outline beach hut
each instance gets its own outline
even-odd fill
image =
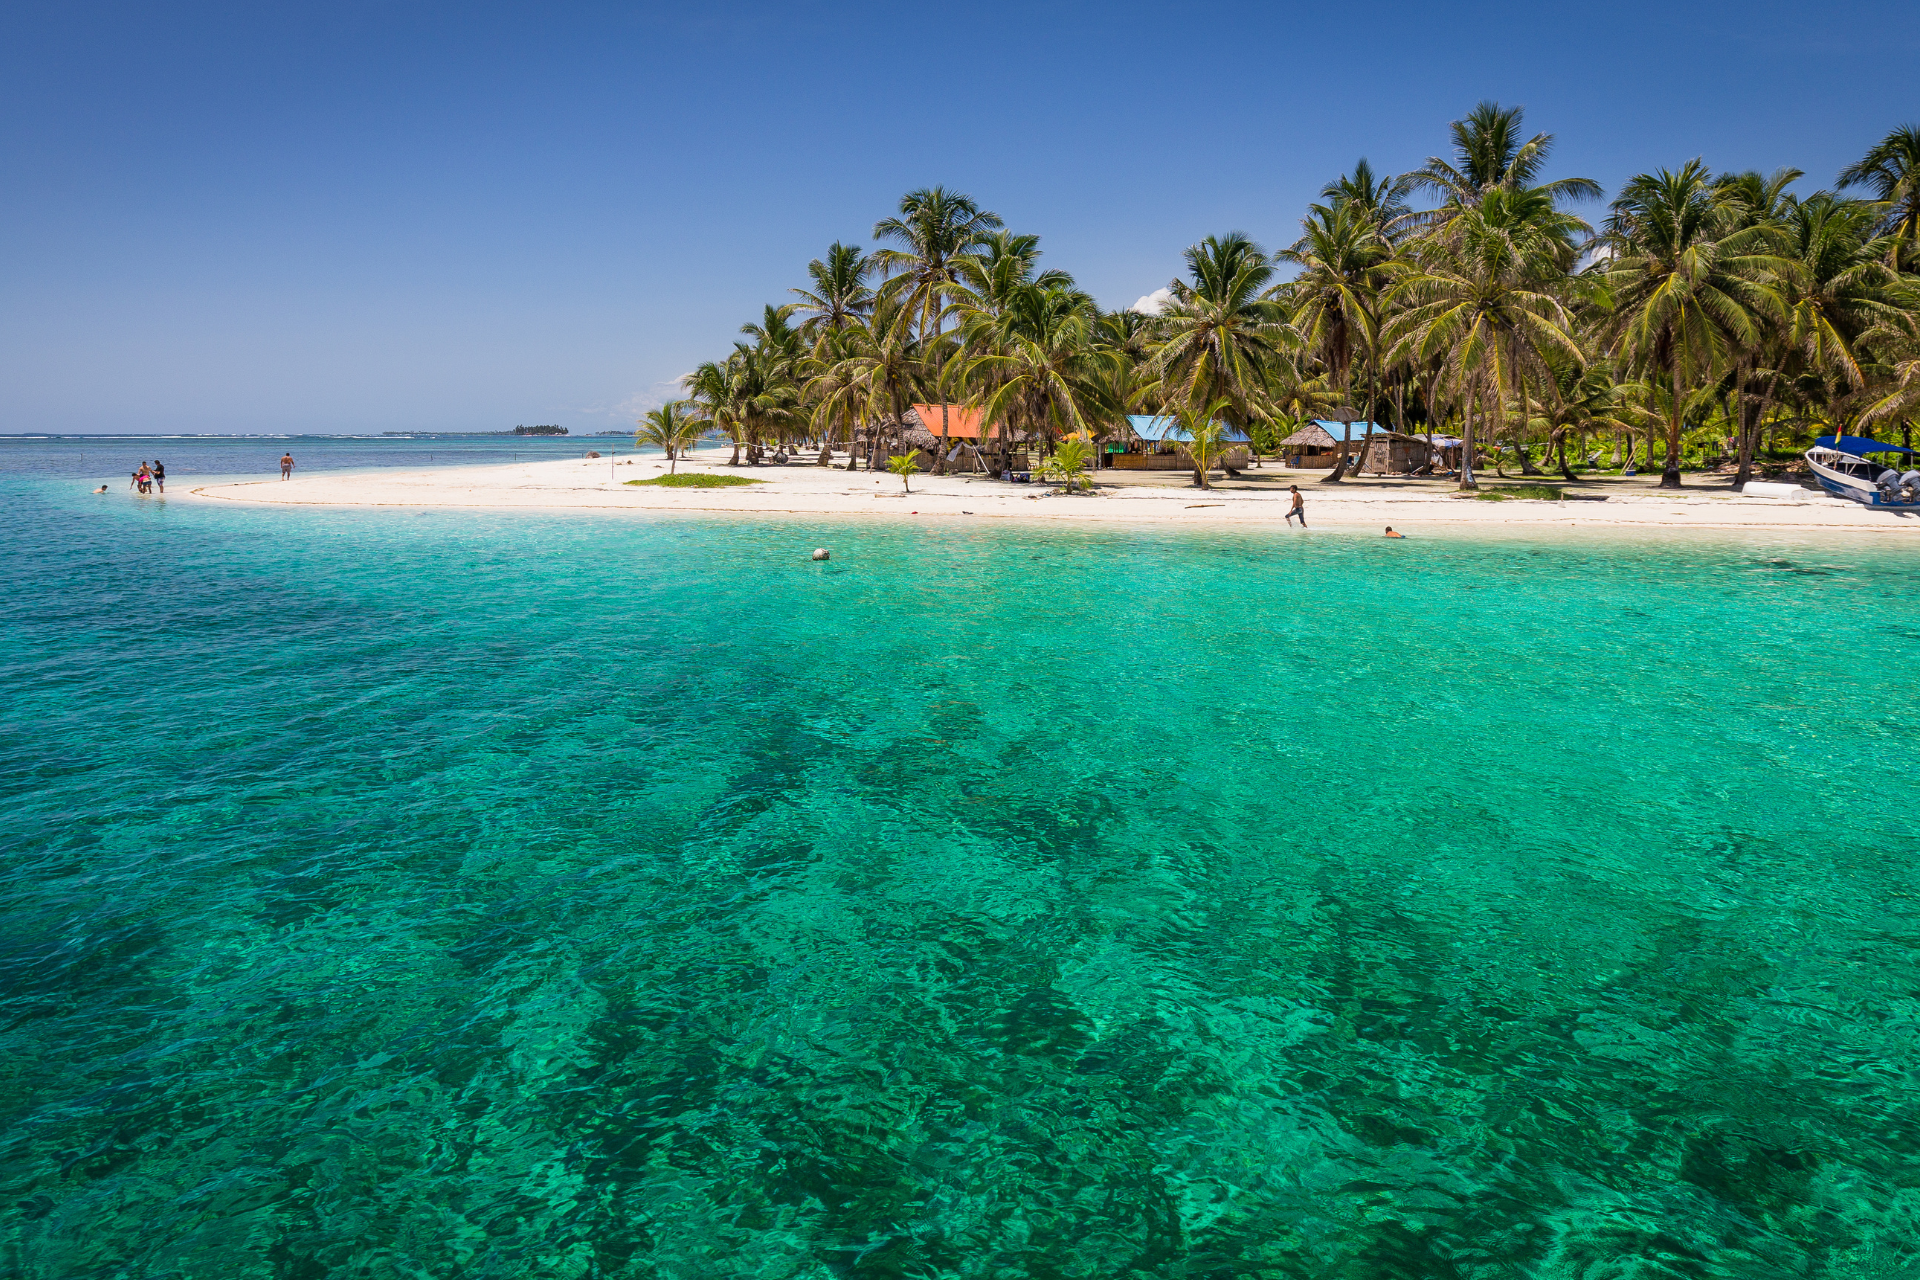
[[[1331,420],[1311,420],[1279,442],[1279,452],[1290,467],[1332,470],[1344,451],[1351,450],[1350,456],[1364,456],[1367,444],[1373,434],[1387,431],[1382,425],[1367,421],[1356,421],[1351,424],[1351,446],[1346,443],[1347,425]]]
[[[1377,474],[1408,474],[1426,465],[1433,455],[1424,436],[1386,430],[1377,430],[1369,435],[1354,474],[1371,471]]]
[[[1129,415],[1126,419],[1125,451],[1108,453],[1109,464],[1116,469],[1145,470],[1192,470],[1194,463],[1181,444],[1191,438],[1172,416]],[[1224,470],[1233,471],[1249,466],[1251,441],[1246,432],[1228,423],[1223,438],[1229,447],[1220,462]]]
[[[1011,447],[1025,438],[1016,432],[1010,437],[1001,423],[984,423],[984,410],[953,404],[916,404],[912,405],[904,417],[908,426],[925,432],[935,442],[932,448],[936,452],[943,433],[948,444],[948,468],[953,471],[968,472],[1028,469],[1028,459],[1024,453],[1014,454]]]

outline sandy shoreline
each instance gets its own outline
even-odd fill
[[[1322,473],[1266,467],[1204,493],[1174,475],[1102,472],[1097,496],[1063,496],[1042,485],[1012,485],[976,476],[914,476],[909,494],[895,475],[802,465],[727,468],[728,450],[714,448],[680,464],[680,470],[744,476],[766,483],[726,488],[671,489],[623,483],[666,473],[658,455],[546,461],[384,472],[309,475],[176,489],[198,500],[254,504],[591,511],[778,516],[981,519],[1235,526],[1285,524],[1289,484],[1300,484],[1312,526],[1351,529],[1392,525],[1411,534],[1436,526],[1631,527],[1784,530],[1843,529],[1906,533],[1920,532],[1920,519],[1870,509],[1809,490],[1801,500],[1739,496],[1708,477],[1677,493],[1655,491],[1652,478],[1603,479],[1568,487],[1565,502],[1457,498],[1449,482],[1369,479],[1328,486],[1317,479]],[[1486,476],[1483,488],[1519,483]]]

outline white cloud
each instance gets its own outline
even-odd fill
[[[1162,287],[1137,299],[1129,310],[1148,315],[1159,315],[1172,299],[1173,295],[1170,287]]]
[[[651,410],[661,407],[669,401],[684,397],[687,381],[692,376],[691,372],[651,384],[647,389],[635,392],[617,403],[592,405],[579,408],[576,412],[608,418],[621,425],[633,422]]]

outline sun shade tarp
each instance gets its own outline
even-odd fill
[[[1871,453],[1890,453],[1911,454],[1915,451],[1899,445],[1881,442],[1867,438],[1844,436],[1821,436],[1816,441],[1816,446],[1836,449],[1857,456],[1864,456]]]
[[[1128,415],[1128,421],[1135,435],[1144,441],[1182,443],[1190,440],[1190,434],[1171,416]],[[1228,424],[1219,424],[1225,427],[1223,437],[1227,443],[1250,443],[1250,437],[1243,431]]]

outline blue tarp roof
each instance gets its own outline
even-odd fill
[[[1187,432],[1179,426],[1177,420],[1170,416],[1128,415],[1128,420],[1135,434],[1144,440],[1157,441],[1184,442],[1190,438]],[[1231,443],[1250,443],[1250,437],[1243,431],[1228,424],[1223,424],[1225,428],[1223,439]]]
[[[1356,421],[1351,424],[1353,439],[1359,440],[1376,431],[1385,431],[1389,428],[1367,421]],[[1315,419],[1312,423],[1325,430],[1337,440],[1345,441],[1346,425],[1336,421]]]
[[[1870,453],[1892,452],[1910,454],[1914,451],[1898,445],[1876,441],[1868,438],[1849,436],[1821,436],[1816,441],[1816,446],[1836,449],[1857,456],[1863,456]]]

